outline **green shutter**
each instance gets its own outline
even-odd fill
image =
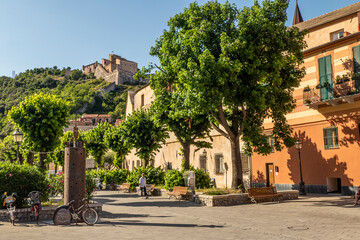
[[[354,73],[360,73],[360,46],[355,46],[357,47],[353,47],[353,55],[354,69]]]
[[[319,76],[321,88],[320,89],[320,94],[321,100],[325,100],[332,99],[333,97],[333,89],[332,70],[331,55],[318,59],[319,65]],[[330,86],[324,86],[325,83],[329,83]]]

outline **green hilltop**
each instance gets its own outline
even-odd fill
[[[141,85],[127,84],[117,85],[112,91],[104,93],[101,89],[106,89],[111,83],[106,82],[101,78],[97,79],[91,74],[87,76],[80,70],[75,69],[70,72],[68,68],[59,69],[55,66],[51,68],[36,68],[20,73],[14,78],[3,76],[0,77],[0,140],[9,135],[13,130],[12,126],[7,119],[7,113],[12,107],[17,105],[24,100],[26,96],[41,92],[55,94],[61,97],[70,103],[71,115],[70,119],[78,118],[83,113],[78,111],[82,109],[84,113],[112,114],[113,119],[120,118],[125,114],[125,108],[127,93],[128,90],[136,91]]]

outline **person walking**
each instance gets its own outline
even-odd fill
[[[359,185],[358,190],[355,196],[355,201],[353,205],[354,206],[356,206],[358,201],[360,197],[360,187]]]
[[[142,175],[140,179],[139,180],[139,184],[141,191],[141,196],[143,191],[144,192],[145,198],[148,199],[148,196],[146,190],[146,180],[145,175],[143,172]]]

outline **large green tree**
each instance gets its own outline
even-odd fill
[[[304,34],[295,27],[289,28],[285,26],[288,0],[264,0],[261,6],[256,0],[251,8],[245,7],[241,10],[228,3],[209,2],[201,6],[194,2],[181,13],[176,15],[168,21],[168,28],[156,42],[150,53],[159,58],[160,62],[159,70],[155,75],[163,87],[171,87],[186,100],[183,101],[184,110],[178,114],[185,116],[194,115],[205,110],[209,112],[216,121],[213,127],[230,141],[231,151],[232,187],[243,184],[240,148],[240,136],[254,152],[266,154],[272,151],[272,147],[268,143],[267,136],[264,132],[263,124],[265,119],[271,119],[273,126],[272,131],[275,149],[279,150],[284,146],[290,146],[295,142],[291,136],[292,130],[287,123],[285,115],[294,109],[293,91],[298,85],[305,72],[298,67],[303,61]]]
[[[126,133],[127,141],[131,142],[136,149],[136,155],[142,160],[145,167],[153,160],[155,153],[161,148],[161,144],[165,144],[165,141],[168,136],[166,129],[163,125],[156,124],[151,113],[147,110],[141,109],[134,111],[131,115],[127,116],[127,119],[122,123]]]
[[[86,149],[95,159],[95,164],[96,162],[97,166],[102,166],[103,162],[103,157],[107,151],[108,147],[105,141],[105,133],[110,129],[111,125],[107,122],[99,122],[97,126],[90,130],[85,133]]]
[[[63,128],[68,125],[67,119],[69,115],[69,104],[55,95],[39,93],[25,98],[25,101],[20,102],[19,106],[14,106],[8,113],[9,120],[12,123],[24,133],[24,145],[26,145],[29,150],[40,152],[40,167],[45,169],[44,160],[46,157],[46,152],[53,151],[58,146],[60,141],[59,139],[63,133]]]
[[[183,99],[181,95],[179,95],[177,91],[173,91],[162,84],[161,77],[159,80],[156,75],[152,78],[151,87],[154,91],[156,98],[152,105],[152,111],[160,124],[165,124],[168,128],[171,133],[172,131],[181,145],[184,159],[185,170],[190,168],[190,148],[193,144],[197,149],[202,148],[210,148],[212,144],[208,141],[204,141],[207,136],[212,140],[209,134],[211,126],[209,121],[210,115],[206,112],[200,112],[194,115],[182,115],[178,114],[183,110]]]
[[[126,129],[125,129],[123,124],[118,125],[120,126],[109,128],[107,132],[105,134],[105,141],[107,145],[115,154],[114,161],[114,165],[119,168],[121,168],[121,166],[124,161],[127,154],[129,154],[132,148],[132,144],[126,136]]]

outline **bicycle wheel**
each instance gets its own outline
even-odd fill
[[[71,221],[71,215],[70,211],[69,206],[61,206],[57,208],[54,213],[53,218],[54,225],[70,225]]]
[[[85,209],[82,213],[83,220],[84,220],[87,225],[92,225],[96,224],[98,220],[98,216],[97,212],[93,209],[92,208],[89,208]]]

